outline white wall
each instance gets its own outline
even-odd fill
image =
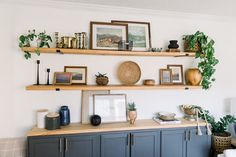
[[[80,122],[81,91],[60,91],[62,92],[48,91],[43,92],[37,91],[26,91],[25,86],[35,83],[36,59],[41,59],[41,77],[42,83],[45,83],[45,69],[50,68],[54,71],[62,71],[65,65],[84,65],[88,66],[88,84],[94,84],[95,80],[94,76],[96,72],[108,73],[111,84],[118,84],[116,73],[117,66],[124,61],[131,60],[137,62],[140,66],[142,70],[142,77],[139,83],[140,85],[143,79],[152,78],[158,82],[158,69],[165,67],[168,64],[183,64],[185,69],[192,66],[194,62],[192,58],[166,58],[144,57],[98,56],[74,55],[46,55],[42,54],[39,58],[34,55],[32,60],[25,60],[22,53],[18,47],[18,38],[20,34],[26,33],[28,29],[35,29],[39,31],[45,30],[51,34],[56,31],[61,32],[61,35],[71,35],[75,32],[88,31],[90,21],[108,21],[117,19],[119,20],[150,21],[151,25],[152,39],[153,47],[167,47],[169,39],[177,39],[180,41],[183,34],[193,33],[197,30],[203,31],[210,36],[216,41],[216,53],[221,62],[217,67],[217,71],[215,76],[217,80],[211,90],[207,91],[197,90],[181,91],[183,90],[123,91],[113,91],[113,93],[126,93],[128,96],[128,101],[136,101],[138,109],[138,117],[141,119],[151,118],[154,112],[163,111],[177,112],[178,116],[183,116],[179,111],[178,106],[182,104],[193,104],[200,105],[211,111],[214,115],[219,116],[224,113],[224,105],[228,98],[235,96],[236,85],[235,80],[236,39],[235,38],[236,32],[235,28],[236,24],[234,19],[225,19],[221,17],[176,13],[158,12],[123,8],[95,7],[84,5],[69,5],[62,3],[42,5],[36,2],[29,4],[21,2],[22,3],[0,3],[0,17],[1,21],[0,28],[0,46],[1,44],[0,63],[1,75],[0,80],[1,84],[0,97],[0,118],[1,124],[0,137],[8,137],[25,136],[26,132],[35,124],[35,113],[36,109],[47,108],[55,112],[62,105],[68,105],[71,111],[72,122]]]

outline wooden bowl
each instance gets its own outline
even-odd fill
[[[147,79],[143,81],[143,84],[149,86],[154,86],[155,84],[155,80],[151,79]]]

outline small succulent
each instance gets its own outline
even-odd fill
[[[103,77],[108,78],[106,75],[108,74],[104,73],[106,74],[101,74],[99,71],[98,74],[94,75],[97,77],[95,78]]]
[[[133,101],[132,103],[128,103],[128,110],[131,111],[136,111],[136,105]]]

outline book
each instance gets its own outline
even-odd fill
[[[153,120],[158,123],[161,124],[180,124],[181,122],[181,120],[176,119],[169,121],[165,121],[160,119],[156,117],[153,117]]]

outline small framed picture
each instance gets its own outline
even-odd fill
[[[86,85],[87,83],[87,67],[85,66],[65,66],[64,69],[65,72],[69,72],[72,73],[72,84],[77,84]]]
[[[90,25],[90,43],[91,49],[113,50],[118,50],[118,42],[122,40],[127,40],[128,36],[128,25],[126,24],[104,23],[106,22],[91,22]]]
[[[172,71],[169,69],[160,69],[160,84],[163,85],[172,84]]]
[[[54,75],[54,80],[53,84],[56,85],[71,85],[72,81],[72,73],[66,72],[55,72]]]
[[[129,41],[133,41],[133,50],[136,51],[147,51],[152,47],[151,44],[151,36],[150,23],[148,22],[143,22],[127,21],[123,21],[114,20],[110,21],[113,23],[124,24],[128,24],[128,39]]]
[[[175,84],[184,84],[183,77],[183,66],[181,65],[167,65],[167,69],[171,69],[172,73],[172,83]]]
[[[94,114],[100,115],[103,123],[122,122],[127,121],[127,108],[126,95],[124,94],[107,94],[109,95],[103,94],[93,96],[94,100]]]

